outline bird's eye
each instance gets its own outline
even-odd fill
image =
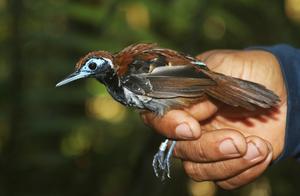
[[[95,63],[90,63],[88,66],[90,70],[95,70],[97,68],[97,64]]]

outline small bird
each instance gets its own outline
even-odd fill
[[[153,112],[157,115],[161,116],[171,109],[178,109],[187,107],[206,98],[217,100],[234,107],[240,107],[252,111],[258,108],[268,108],[275,107],[280,101],[279,97],[274,93],[262,85],[214,72],[208,69],[205,63],[193,57],[170,49],[160,48],[156,44],[148,43],[140,43],[128,46],[121,51],[113,54],[106,51],[94,51],[89,53],[80,59],[76,65],[75,72],[57,84],[56,87],[61,86],[76,80],[84,78],[95,78],[104,85],[111,96],[117,101],[126,106],[130,106],[138,109]],[[176,141],[167,139],[159,146],[159,151],[155,154],[152,165],[156,176],[165,179],[167,175],[170,179],[170,161]],[[166,151],[169,142],[171,142],[170,146],[167,152]]]

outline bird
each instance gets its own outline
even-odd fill
[[[260,108],[268,109],[277,106],[280,101],[279,97],[272,91],[260,84],[225,75],[210,70],[204,62],[190,55],[167,48],[162,48],[154,43],[137,43],[128,46],[119,52],[113,53],[101,50],[90,52],[81,58],[76,64],[75,71],[57,84],[56,87],[64,85],[79,79],[88,78],[93,78],[97,80],[105,86],[109,94],[117,101],[126,106],[132,107],[142,111],[149,111],[160,117],[173,109],[181,109],[192,105],[205,99],[213,99],[224,103],[230,106],[243,108],[250,111],[254,111]],[[155,175],[163,180],[170,177],[170,161],[176,142],[175,140],[165,139],[161,144],[158,151],[154,156],[152,164]]]

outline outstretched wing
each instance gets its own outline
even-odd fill
[[[124,86],[129,90],[135,93],[140,95],[144,95],[155,98],[174,98],[178,97],[191,98],[199,97],[203,95],[205,90],[210,87],[216,85],[214,81],[201,72],[198,72],[194,67],[190,66],[182,65],[184,66],[169,66],[157,67],[150,73],[134,74],[128,75],[122,79]]]

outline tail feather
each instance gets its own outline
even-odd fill
[[[266,108],[270,108],[277,105],[280,101],[279,97],[273,92],[262,85],[252,82],[235,78],[221,74],[212,72],[208,70],[204,70],[203,72],[215,81],[217,82],[217,86],[206,90],[207,94],[227,104],[234,106],[239,106],[252,111],[259,107]]]
[[[236,96],[236,94],[231,93],[223,88],[217,87],[214,89],[209,89],[207,90],[207,94],[214,98],[215,98],[229,105],[237,107],[239,106],[247,109],[252,111],[256,109],[255,108],[252,104],[238,96]]]

